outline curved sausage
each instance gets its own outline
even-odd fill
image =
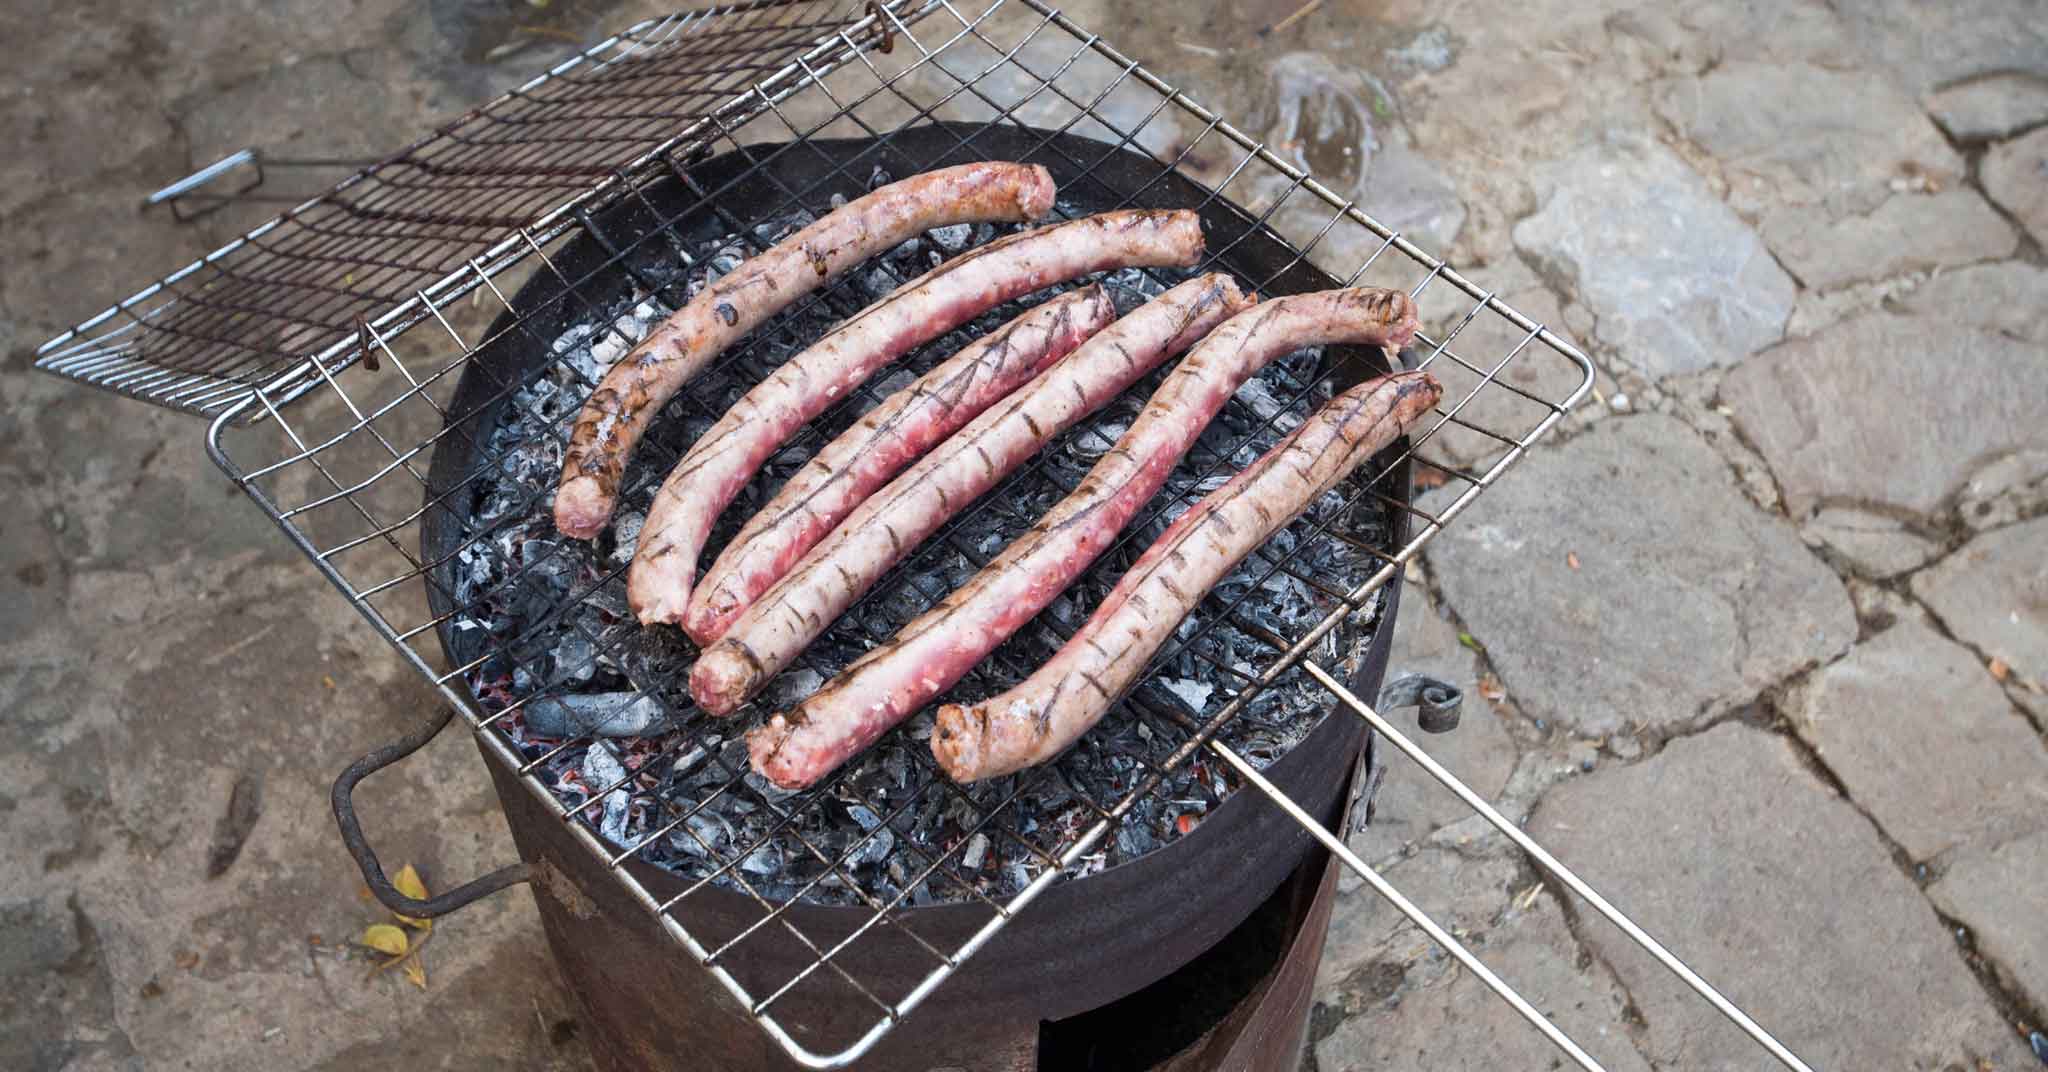
[[[1054,185],[1049,173],[1040,166],[997,162],[969,164],[932,171],[889,184],[842,206],[741,265],[704,290],[655,329],[609,370],[587,399],[572,429],[554,505],[557,529],[570,537],[589,539],[603,530],[615,506],[625,462],[659,410],[714,357],[770,316],[859,263],[932,228],[961,223],[1029,221],[1043,217],[1053,206]]]
[[[790,360],[745,395],[693,445],[667,477],[648,512],[628,575],[628,600],[642,624],[680,621],[688,606],[700,552],[718,516],[765,461],[795,431],[889,361],[1002,302],[1081,275],[1112,268],[1185,266],[1195,264],[1204,250],[1198,215],[1189,211],[1140,211],[1106,213],[1009,236],[953,259],[884,297]]]
[[[1000,399],[1054,363],[1115,318],[1115,305],[1098,284],[1041,304],[970,344],[904,389],[895,393],[821,450],[746,523],[699,582],[681,626],[700,647],[717,640],[749,605],[889,478]]]
[[[1172,288],[1096,335],[1064,360],[951,437],[859,508],[733,624],[724,638],[703,653],[693,670],[689,686],[700,707],[714,714],[730,713],[818,636],[886,572],[951,517],[1037,453],[1050,440],[1110,400],[1160,364],[1189,347],[1250,301],[1227,275],[1210,274]]]
[[[1082,628],[1024,683],[971,707],[948,703],[940,709],[930,746],[950,777],[963,782],[998,776],[1052,760],[1091,728],[1139,675],[1200,599],[1259,545],[1365,461],[1407,432],[1440,399],[1441,386],[1426,372],[1407,372],[1370,381],[1340,394],[1256,462],[1179,517],[1135,563]]]
[[[1141,416],[1076,489],[976,576],[787,714],[777,714],[747,738],[754,768],[782,787],[801,787],[812,783],[949,687],[1071,584],[1158,489],[1201,432],[1245,379],[1276,357],[1317,342],[1366,342],[1394,348],[1408,344],[1416,329],[1414,303],[1399,291],[1343,290],[1278,299],[1234,316],[1196,347],[1154,395]]]

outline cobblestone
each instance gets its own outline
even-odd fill
[[[1850,794],[1915,861],[1926,861],[1965,845],[1999,842],[2038,824],[2041,786],[2048,786],[2048,752],[1975,657],[1921,624],[1905,622],[1857,645],[1848,656],[1819,670],[1784,700],[1785,714]]]
[[[1956,327],[1947,318],[1873,314],[1847,320],[1810,337],[1790,341],[1730,372],[1719,392],[1738,425],[1777,475],[1790,516],[1803,520],[1821,505],[1837,503],[1934,515],[1982,466],[2003,456],[2048,445],[2048,432],[2033,401],[2048,395],[2048,367],[2034,347],[2002,335]]]
[[[1597,737],[1637,725],[1668,731],[1748,698],[1781,676],[1844,651],[1856,633],[1851,604],[1840,585],[1783,521],[1755,510],[1734,487],[1726,465],[1685,425],[1661,414],[1606,419],[1559,448],[1540,453],[1482,498],[1426,552],[1448,602],[1486,647],[1510,693],[1528,714]]]
[[[1899,872],[1869,822],[1816,781],[1785,742],[1732,723],[1671,744],[1652,760],[1562,784],[1543,799],[1528,828],[1581,873],[1816,1068],[1991,1068],[2020,1070],[2031,1059],[1966,968],[1955,943],[1920,892]],[[1644,1051],[1654,1066],[1674,1068],[1751,1068],[1765,1062],[1755,1045],[1611,927],[1584,925],[1580,937],[1615,971],[1645,1018]],[[1768,962],[1768,983],[1756,969]],[[1846,1015],[1857,1029],[1841,1030]]]

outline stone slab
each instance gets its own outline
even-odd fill
[[[1616,137],[1584,148],[1537,174],[1543,208],[1514,227],[1515,245],[1550,277],[1572,288],[1597,319],[1596,337],[1624,361],[1652,378],[1733,363],[1779,340],[1793,304],[1796,286],[1765,250],[1756,235],[1678,158],[1654,142]]]
[[[1832,289],[1854,282],[2002,256],[2012,251],[2016,236],[1975,192],[1960,188],[1965,164],[1915,102],[1876,70],[1851,66],[1729,60],[1703,76],[1675,76],[1657,86],[1657,106],[1665,121],[1712,157],[1726,177],[1732,206],[1757,221],[1760,234],[1789,271],[1809,288]],[[1774,102],[1768,110],[1755,107],[1761,99]]]
[[[1814,545],[1828,547],[1864,575],[1881,578],[1892,576],[1918,568],[1939,554],[1941,547],[1937,542],[1912,531],[1897,519],[1848,507],[1826,507],[1801,526],[1801,531]]]
[[[1824,290],[1911,273],[1957,266],[2008,256],[2017,248],[2018,236],[1978,193],[1966,188],[1948,188],[1935,193],[1901,193],[1885,200],[1868,213],[1831,219],[1809,208],[1775,210],[1762,222],[1762,231],[1788,270],[1808,287]]]
[[[2035,4],[1993,0],[1955,0],[1934,4],[1905,0],[1868,0],[1838,7],[1848,40],[1861,47],[1864,60],[1894,76],[1906,91],[1919,94],[1995,71],[2019,71],[2048,76],[2048,27]]]
[[[2024,1069],[2032,1059],[1966,968],[1952,937],[1861,815],[1822,786],[1785,742],[1738,723],[1672,742],[1651,760],[1561,784],[1544,795],[1527,829],[1815,1068]],[[1646,1022],[1641,1043],[1653,1066],[1670,1068],[1762,1068],[1769,1060],[1756,1045],[1612,927],[1590,924],[1581,931],[1588,945],[1616,971]],[[1854,1018],[1856,1030],[1841,1030],[1845,1015]]]
[[[1921,624],[1909,620],[1861,642],[1844,658],[1823,668],[1785,698],[1783,710],[1852,797],[1915,861],[1926,861],[1966,845],[1992,843],[2041,825],[2042,789],[2048,786],[2048,751],[1974,655]]]
[[[2048,78],[2023,73],[1996,72],[1939,90],[1925,97],[1926,109],[1951,136],[1962,142],[1979,142],[2001,139],[2048,120]]]
[[[2048,517],[1981,534],[1935,566],[1915,576],[1912,589],[1959,639],[2007,663],[2013,674],[2042,691],[2048,691],[2048,552]]]
[[[1667,416],[1649,414],[1605,419],[1563,445],[1534,453],[1433,541],[1427,554],[1449,604],[1488,650],[1507,688],[1527,714],[1597,737],[1635,725],[1668,730],[1748,699],[1771,682],[1846,649],[1856,632],[1853,609],[1841,585],[1782,519],[1755,510],[1735,487],[1726,464],[1690,428]],[[1424,500],[1424,509],[1441,508],[1447,489]]]
[[[1792,340],[1731,372],[1721,385],[1720,398],[1778,478],[1789,514],[1803,520],[1820,505],[1840,503],[1933,514],[1960,490],[1978,468],[2012,452],[2048,444],[2048,425],[2041,421],[2037,400],[2048,395],[2048,362],[2041,361],[2039,349],[2003,335],[1956,326],[1944,318],[1871,314],[1844,321],[1809,337]]]
[[[2048,270],[2016,260],[1944,270],[1898,299],[1905,309],[1997,331],[2038,344],[2048,345],[2048,318],[2039,314],[2048,307]]]
[[[1954,186],[1965,175],[1963,162],[1915,102],[1875,69],[1804,63],[1780,63],[1730,58],[1703,76],[1666,79],[1655,88],[1658,112],[1681,135],[1708,152],[1729,176],[1731,202],[1744,213],[1820,210],[1830,218],[1869,211],[1891,196],[1890,180],[1916,174],[1940,186]]]
[[[1318,1071],[1546,1069],[1562,1058],[1550,1043],[1481,982],[1369,890],[1360,889],[1341,908],[1378,925],[1375,940],[1339,978],[1318,981],[1319,1023],[1342,1017],[1314,1047]],[[1626,1027],[1626,997],[1604,967],[1584,957],[1555,902],[1501,858],[1471,858],[1449,850],[1429,850],[1387,871],[1387,879],[1456,935],[1486,964],[1610,1070],[1648,1070]]]
[[[2006,981],[2037,1007],[2048,1006],[2048,928],[2040,924],[2048,918],[2048,829],[2041,829],[2025,837],[1960,854],[1927,893],[1939,910],[1970,929],[1977,950]]]
[[[2025,227],[2037,243],[2048,244],[2048,126],[2020,138],[1995,146],[1987,152],[1980,166],[1980,174],[1986,193]]]

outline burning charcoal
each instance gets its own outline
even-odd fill
[[[960,859],[962,869],[968,871],[979,870],[987,854],[990,844],[989,839],[985,833],[976,833],[968,841]]]
[[[666,711],[654,697],[628,692],[598,694],[571,694],[553,698],[536,698],[522,708],[529,731],[540,736],[565,739],[586,736],[609,738],[653,736],[673,728]],[[593,756],[601,750],[592,749]]]
[[[583,780],[593,793],[623,781],[627,776],[627,772],[610,745],[600,742],[587,749],[580,770]]]
[[[775,841],[769,841],[761,844],[741,860],[738,865],[741,870],[755,875],[773,876],[783,869],[784,854]]]
[[[588,637],[576,632],[572,632],[565,636],[556,647],[553,658],[557,678],[564,682],[581,683],[590,681],[595,669],[595,649]]]
[[[705,809],[689,815],[679,829],[671,833],[669,841],[676,849],[694,856],[703,857],[720,853],[725,845],[732,840],[734,833],[730,823],[711,810]],[[683,802],[686,811],[693,804]]]
[[[776,677],[766,691],[771,703],[777,710],[792,707],[816,691],[823,684],[824,678],[818,672],[807,667],[799,667]]]
[[[962,223],[933,229],[926,236],[948,256],[956,255],[967,249],[971,243],[974,229],[971,224]]]
[[[1128,428],[1128,423],[1099,422],[1091,425],[1086,425],[1076,432],[1066,448],[1076,457],[1093,461],[1109,451]]]
[[[786,790],[776,785],[758,773],[748,770],[743,779],[746,785],[768,801],[778,803],[797,795],[801,790]]]
[[[552,352],[558,355],[563,354],[580,345],[591,336],[594,329],[591,324],[579,324],[569,328],[556,338],[551,345]]]
[[[894,290],[899,284],[898,277],[882,268],[878,267],[861,274],[860,283],[868,300],[879,300]]]
[[[879,864],[888,859],[895,846],[895,837],[893,832],[887,828],[882,828],[873,832],[855,851],[849,862],[853,867],[871,867]]]
[[[1144,828],[1144,824],[1127,820],[1118,826],[1116,837],[1118,859],[1125,861],[1135,859],[1145,854],[1158,845],[1158,840],[1150,831]]]

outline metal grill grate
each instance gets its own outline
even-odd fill
[[[641,24],[450,123],[42,346],[37,367],[166,406],[208,415],[234,407],[260,386],[279,405],[361,357],[367,327],[395,335],[427,315],[427,307],[475,285],[472,262],[493,273],[524,257],[526,237],[547,238],[572,225],[574,209],[601,204],[623,192],[621,173],[663,152],[686,153],[714,137],[714,125],[740,121],[803,77],[846,60],[840,41],[873,38],[877,22],[857,1],[754,0]]]
[[[43,367],[216,417],[208,441],[215,458],[369,620],[466,717],[490,753],[561,814],[583,843],[794,1059],[815,1068],[855,1061],[1048,888],[1079,871],[1120,820],[1177,772],[1204,761],[1267,794],[1503,996],[1582,1068],[1599,1065],[1284,795],[1224,735],[1263,691],[1304,676],[1403,749],[1793,1068],[1798,1060],[1379,717],[1326,667],[1325,641],[1376,602],[1428,540],[1507,470],[1590,389],[1593,366],[1581,352],[1377,222],[1081,27],[1034,0],[997,0],[985,9],[940,1],[852,10],[826,3],[745,5],[639,26],[60,338],[45,348]],[[429,465],[456,448],[501,461],[479,438],[476,409],[454,406],[457,383],[494,344],[551,330],[547,309],[521,308],[509,297],[534,275],[559,283],[567,307],[597,315],[618,295],[587,292],[593,273],[562,263],[572,240],[609,243],[608,269],[647,252],[664,228],[616,239],[597,223],[600,210],[621,205],[665,222],[722,205],[735,184],[695,185],[692,162],[756,145],[752,180],[825,138],[865,138],[883,151],[942,121],[958,155],[975,157],[982,131],[1027,136],[1087,181],[1120,149],[1150,154],[1152,175],[1117,198],[1142,205],[1159,183],[1202,182],[1206,207],[1242,221],[1203,265],[1239,270],[1238,242],[1284,242],[1285,267],[1243,281],[1284,293],[1289,271],[1312,266],[1346,284],[1401,287],[1418,297],[1428,326],[1415,354],[1448,388],[1440,410],[1399,457],[1380,459],[1351,486],[1345,508],[1309,517],[1286,552],[1273,545],[1246,569],[1302,577],[1298,556],[1344,538],[1355,511],[1407,512],[1408,540],[1360,548],[1361,576],[1318,581],[1328,613],[1292,635],[1268,635],[1255,672],[1218,667],[1228,698],[1200,717],[1140,693],[1129,712],[1161,742],[1120,795],[1090,802],[1093,820],[1078,829],[1025,832],[1002,818],[1015,793],[955,788],[927,765],[915,772],[966,810],[963,830],[999,841],[1032,866],[1022,892],[993,897],[963,872],[969,838],[913,855],[914,868],[981,913],[982,922],[957,941],[934,941],[905,924],[901,900],[858,889],[868,921],[847,934],[809,934],[739,866],[752,845],[715,854],[716,876],[749,895],[753,916],[720,934],[686,924],[677,908],[714,884],[706,877],[665,899],[637,877],[636,851],[602,839],[584,817],[616,789],[661,810],[652,828],[686,833],[692,810],[672,808],[646,782],[687,757],[707,727],[689,719],[581,805],[562,806],[541,776],[550,759],[584,739],[533,756],[508,737],[510,715],[531,698],[475,703],[473,673],[504,646],[443,666],[437,638],[464,605],[445,578],[454,551],[421,553],[423,531],[458,498],[436,491]],[[873,1013],[844,1037],[798,1039],[777,1015],[796,994],[819,988]],[[862,959],[863,944],[880,931],[909,935],[929,969],[906,985],[880,986]],[[1440,513],[1426,513],[1373,485],[1414,463],[1460,490]],[[1473,468],[1447,463],[1430,445],[1451,430],[1490,445]],[[794,970],[765,971],[748,950],[765,935],[805,950]],[[1548,397],[1516,385],[1503,372],[1546,363],[1566,386]],[[821,884],[839,876],[858,844],[831,850],[806,842]],[[785,826],[831,798],[842,781],[786,802]],[[617,569],[574,590],[563,611],[601,597]],[[502,406],[536,371],[494,382],[488,402]],[[1231,602],[1211,599],[1202,629],[1237,618]],[[778,189],[788,206],[817,203],[817,186]],[[663,681],[634,680],[636,690],[666,704]],[[658,478],[666,458],[646,449],[638,467]],[[1298,405],[1317,387],[1313,369],[1296,382]],[[834,164],[834,185],[867,178]]]

